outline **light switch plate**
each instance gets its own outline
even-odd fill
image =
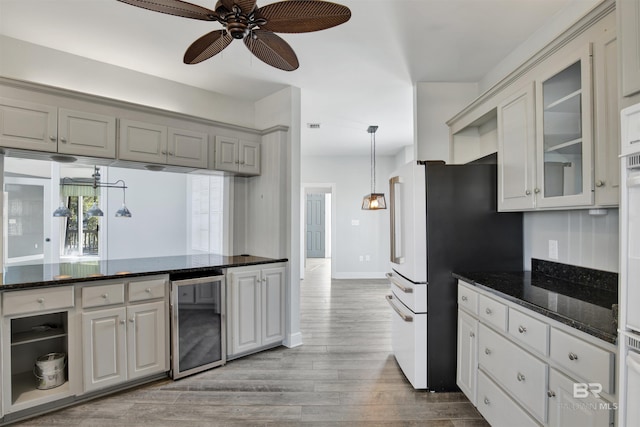
[[[556,240],[550,240],[548,241],[549,247],[549,251],[548,255],[550,259],[558,260],[558,241]]]

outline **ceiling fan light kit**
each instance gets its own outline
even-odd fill
[[[209,21],[216,21],[223,25],[224,29],[211,31],[195,41],[187,48],[183,60],[187,64],[197,64],[218,54],[235,39],[243,39],[245,45],[253,55],[267,64],[286,71],[293,71],[299,67],[297,56],[287,42],[274,33],[297,33],[312,32],[327,29],[347,22],[351,16],[350,8],[331,2],[318,0],[286,0],[260,7],[256,6],[256,0],[218,0],[214,10],[179,0],[118,0],[118,1],[149,10],[188,18]]]

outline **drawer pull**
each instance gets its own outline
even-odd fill
[[[106,293],[104,294],[102,294],[102,298],[106,300],[107,298],[108,300],[108,294]]]
[[[520,382],[524,382],[526,378],[525,377],[523,374],[519,373],[517,375],[517,380]]]
[[[486,355],[490,355],[492,353],[490,349],[489,348],[485,348],[485,353]]]
[[[404,286],[398,281],[393,277],[391,273],[386,273],[386,276],[390,282],[402,291],[402,292],[407,293],[413,293],[413,288]]]
[[[475,337],[475,333],[474,332],[470,332],[469,336],[472,338]]]
[[[484,404],[486,405],[490,405],[490,401],[486,396],[484,399]]]
[[[130,324],[131,323],[134,323],[135,321],[135,320],[133,317],[129,319]]]
[[[465,295],[464,294],[461,298],[462,301],[465,302],[468,300],[467,296]]]
[[[553,398],[557,397],[556,396],[556,393],[554,391],[550,390],[547,393],[548,397]]]
[[[570,352],[568,355],[569,360],[575,361],[573,360],[578,360],[578,355],[574,354],[576,353]]]
[[[151,288],[146,288],[145,291],[146,292],[150,294],[151,294]]]
[[[487,315],[491,315],[492,314],[492,310],[490,308],[486,308],[485,312],[486,312]]]
[[[122,319],[118,322],[122,325],[124,325],[126,323],[125,320]]]
[[[43,304],[45,300],[44,298],[40,297],[41,298],[37,298],[37,302],[40,304]]]
[[[526,327],[520,326],[518,328],[518,332],[522,334],[526,333],[527,330]]]

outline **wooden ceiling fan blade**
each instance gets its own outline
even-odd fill
[[[190,3],[179,0],[116,0],[123,3],[154,11],[177,16],[208,21],[213,21],[217,20],[217,13],[212,10]]]
[[[260,8],[256,14],[259,18],[263,18],[268,22],[259,28],[269,31],[283,33],[300,33],[316,31],[327,29],[341,24],[347,22],[351,16],[351,12],[349,8],[338,4],[325,1],[307,0],[289,0],[271,4]]]
[[[218,4],[220,4],[225,7],[229,11],[233,11],[233,5],[236,4],[240,9],[243,13],[248,14],[252,12],[255,9],[257,0],[219,0]]]
[[[299,63],[296,54],[286,41],[272,32],[259,30],[255,30],[245,38],[244,42],[248,49],[259,59],[267,64],[285,71],[293,71],[299,67]]]
[[[217,30],[206,34],[192,43],[186,51],[184,57],[184,64],[197,64],[219,53],[229,45],[233,39],[231,35],[224,30]]]

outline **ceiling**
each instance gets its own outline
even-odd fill
[[[413,86],[415,82],[477,82],[501,60],[552,17],[571,4],[586,0],[334,0],[352,9],[352,18],[343,25],[319,32],[281,35],[298,54],[300,68],[292,73],[275,69],[254,58],[241,42],[236,40],[220,54],[197,65],[185,65],[182,61],[184,51],[198,37],[221,26],[217,23],[188,19],[145,10],[112,0],[0,0],[0,34],[208,90],[248,100],[258,100],[291,84],[302,89],[302,155],[368,155],[370,140],[366,130],[369,125],[379,125],[376,140],[378,154],[395,154],[400,147],[413,144]],[[199,5],[214,9],[215,0],[192,0]],[[320,123],[320,129],[308,129],[306,123]],[[258,0],[259,7],[275,0]]]

